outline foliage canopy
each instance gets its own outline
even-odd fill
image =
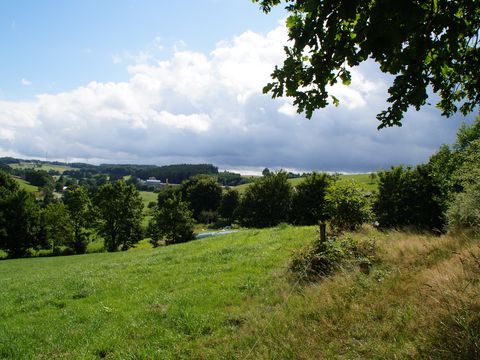
[[[329,96],[337,106],[339,100],[328,94],[329,87],[340,81],[344,84],[350,84],[351,74],[349,69],[369,59],[376,61],[380,66],[381,71],[396,76],[389,90],[389,107],[377,115],[381,128],[394,125],[401,126],[401,120],[410,105],[418,109],[427,103],[427,89],[430,85],[434,92],[440,95],[441,99],[437,105],[445,116],[450,116],[458,110],[464,114],[471,113],[480,102],[480,78],[477,73],[480,66],[479,32],[480,26],[480,3],[476,0],[407,0],[403,1],[389,0],[286,0],[286,8],[290,15],[287,20],[290,44],[285,47],[286,58],[281,68],[276,67],[271,76],[275,80],[264,88],[264,92],[271,92],[273,97],[291,96],[300,113],[305,111],[307,118],[311,118],[313,111],[329,105]],[[261,5],[264,12],[269,12],[272,7],[280,4],[282,0],[253,0]]]
[[[100,219],[98,224],[99,232],[105,239],[105,247],[109,252],[117,251],[120,246],[122,250],[126,250],[131,247],[141,239],[142,235],[141,223],[143,216],[143,203],[139,194],[133,185],[128,186],[122,179],[114,184],[108,183],[100,187],[96,196],[96,203]]]

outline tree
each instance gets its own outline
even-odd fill
[[[27,256],[30,248],[38,249],[42,244],[40,214],[40,208],[36,203],[33,194],[28,193],[24,190],[19,190],[13,189],[13,192],[1,191],[0,204],[0,249],[4,250],[12,258],[22,257]]]
[[[444,225],[444,220],[441,197],[441,190],[432,176],[429,165],[420,165],[414,168],[394,167],[389,171],[379,172],[379,191],[378,196],[374,204],[374,209],[380,226],[386,228],[391,228],[408,226],[420,229],[434,230],[441,231]]]
[[[159,203],[150,222],[149,223],[147,232],[151,238],[151,242],[155,247],[159,245],[159,240],[165,240],[166,245],[184,242],[194,239],[193,229],[194,223],[191,212],[188,207],[188,203],[181,200],[179,194],[172,193],[170,197],[166,198],[162,203]]]
[[[192,211],[195,219],[199,220],[201,213],[205,211],[211,211],[215,212],[218,208],[220,204],[222,193],[222,189],[214,177],[206,175],[198,175],[190,178],[182,183],[181,187],[182,199],[190,204],[190,208]]]
[[[445,116],[450,116],[459,109],[462,114],[471,113],[480,102],[480,82],[478,72],[480,65],[479,31],[480,27],[480,3],[475,0],[410,0],[406,1],[388,0],[287,0],[286,9],[291,14],[286,21],[291,43],[285,47],[286,58],[281,68],[276,67],[271,77],[275,80],[264,88],[264,92],[272,92],[273,97],[291,96],[300,113],[305,111],[307,118],[311,118],[313,111],[329,104],[328,88],[340,80],[343,84],[350,85],[351,77],[350,69],[369,59],[376,61],[380,66],[381,71],[395,76],[392,86],[388,89],[390,106],[377,115],[381,128],[394,125],[401,126],[401,120],[410,105],[417,109],[426,104],[428,86],[442,98],[437,105]],[[272,7],[280,4],[282,0],[252,0],[260,4],[264,12],[269,12]],[[338,104],[338,99],[330,95],[334,105]]]
[[[278,225],[279,223],[289,221],[292,197],[292,187],[288,181],[287,173],[281,171],[277,173],[272,173],[268,176],[260,178],[247,188],[242,198],[237,213],[239,221],[242,225],[252,227],[266,227]]]
[[[74,229],[70,214],[65,205],[61,203],[51,203],[45,207],[42,212],[42,225],[46,240],[53,253],[57,253],[59,247],[65,245],[70,245],[74,243]]]
[[[222,197],[219,209],[219,215],[228,222],[231,223],[234,221],[235,216],[235,212],[239,205],[240,201],[240,197],[238,191],[232,189],[228,189],[222,196]]]
[[[89,229],[93,228],[94,220],[94,216],[90,199],[85,188],[78,186],[72,186],[67,189],[64,196],[64,203],[69,213],[73,228],[73,238],[65,244],[73,249],[75,253],[80,254],[85,253],[87,248],[88,243]]]
[[[111,252],[116,251],[121,247],[122,250],[126,250],[131,247],[141,239],[142,233],[141,222],[143,218],[143,203],[139,193],[133,185],[127,186],[122,179],[114,184],[108,183],[101,186],[96,195],[96,204],[99,216],[98,228],[100,234],[104,237],[106,250]]]
[[[292,210],[292,220],[295,224],[306,225],[314,225],[328,217],[326,209],[326,203],[325,198],[328,187],[332,181],[330,176],[324,173],[321,174],[313,173],[306,176],[303,182],[296,186],[293,193]]]
[[[267,176],[271,175],[271,171],[267,168],[264,168],[262,172],[262,175],[266,177]]]

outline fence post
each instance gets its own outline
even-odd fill
[[[319,224],[320,230],[320,241],[321,243],[325,243],[326,241],[326,224],[324,222],[320,222]]]

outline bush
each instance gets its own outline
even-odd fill
[[[323,242],[317,240],[312,244],[306,247],[294,255],[290,263],[290,269],[294,276],[301,281],[312,281],[317,278],[329,275],[339,268],[345,256],[344,250],[335,239],[330,238]]]
[[[285,172],[281,171],[261,178],[248,187],[242,199],[237,212],[238,219],[241,225],[249,227],[256,227],[260,228],[274,226],[282,222],[288,222],[290,215],[292,192],[292,187],[288,181],[288,177]]]
[[[302,282],[314,281],[318,279],[332,274],[343,266],[349,263],[359,266],[362,271],[368,272],[371,265],[375,262],[376,256],[376,245],[374,241],[369,239],[362,241],[355,240],[350,237],[339,239],[330,236],[325,242],[321,242],[319,238],[294,255],[290,263],[290,270],[296,279]]]
[[[327,210],[330,217],[330,224],[336,229],[341,231],[346,230],[354,230],[372,218],[369,198],[369,194],[359,187],[353,182],[337,182],[331,185],[328,189],[326,197],[327,206]]]

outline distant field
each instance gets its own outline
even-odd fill
[[[23,189],[27,191],[28,192],[36,193],[39,191],[37,186],[32,185],[26,181],[22,179],[15,177],[14,176],[15,181],[19,184],[20,189]]]
[[[372,175],[370,174],[353,174],[343,175],[344,174],[340,175],[340,181],[351,180],[365,188],[365,189],[370,191],[374,191],[378,189],[378,177],[376,177],[372,180],[370,176]]]
[[[144,208],[146,209],[149,203],[152,202],[156,202],[158,197],[158,194],[153,192],[141,191],[139,191],[141,197],[144,204]]]
[[[64,171],[71,170],[75,170],[77,169],[67,166],[63,166],[47,164],[41,164],[39,165],[31,163],[17,163],[13,164],[9,164],[9,166],[15,169],[30,169],[50,171],[51,170],[58,171],[59,173],[63,173]]]
[[[369,174],[340,174],[340,181],[351,180],[363,187],[369,191],[375,191],[378,186],[378,179],[376,178],[372,181]],[[242,194],[249,187],[251,183],[244,184],[234,187],[237,191]],[[300,184],[305,178],[294,178],[287,180],[294,186]]]

